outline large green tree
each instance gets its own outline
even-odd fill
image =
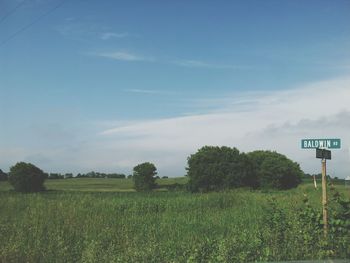
[[[133,174],[132,178],[134,182],[135,189],[138,191],[149,191],[156,187],[156,183],[155,182],[156,178],[155,177],[157,173],[157,170],[154,164],[149,162],[145,162],[138,165],[133,168]]]
[[[244,154],[240,154],[239,149],[222,146],[224,147],[212,146],[204,146],[188,158],[187,176],[189,177],[189,190],[194,192],[203,191],[221,190],[222,189],[243,186],[246,179],[250,177],[253,171],[249,158]]]
[[[42,191],[46,188],[44,188],[45,173],[40,169],[31,163],[20,162],[10,168],[9,181],[16,191],[21,192],[35,192]]]
[[[286,156],[276,152],[268,151],[255,151],[247,154],[251,160],[255,165],[254,177],[256,180],[257,186],[263,188],[288,189],[293,188],[300,184],[303,173],[298,163],[294,162],[286,157]]]

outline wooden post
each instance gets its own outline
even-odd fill
[[[328,232],[328,216],[327,197],[327,187],[326,168],[326,159],[323,158],[322,161],[322,199],[323,215],[324,231],[324,235],[326,236]]]
[[[314,184],[314,188],[317,189],[317,186],[316,177],[314,173],[313,178]]]

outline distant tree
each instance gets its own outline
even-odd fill
[[[189,178],[188,186],[190,191],[194,192],[201,191],[205,192],[214,190],[218,190],[243,186],[248,177],[249,179],[253,171],[251,167],[250,160],[245,154],[240,154],[239,150],[235,148],[212,146],[204,146],[195,153],[191,155],[188,159],[187,175]]]
[[[129,174],[127,177],[127,179],[132,179],[132,174]]]
[[[168,179],[170,177],[166,176],[163,176],[162,179]]]
[[[9,178],[8,177],[7,173],[3,172],[0,168],[0,181],[5,181]]]
[[[71,173],[66,173],[64,176],[65,179],[69,179],[73,178],[73,174]]]
[[[63,175],[59,173],[50,173],[48,177],[48,179],[64,179],[64,175]]]
[[[22,192],[36,192],[45,190],[44,186],[45,174],[41,169],[30,163],[20,162],[10,168],[9,178],[10,184],[14,187],[15,191]]]
[[[157,174],[155,165],[153,163],[145,162],[134,167],[133,170],[133,174],[132,178],[134,182],[135,186],[136,191],[149,191],[156,187],[155,178],[156,180],[155,175]]]
[[[110,174],[106,174],[106,177],[109,178],[117,178],[124,179],[126,177],[125,174],[112,173]]]
[[[259,187],[265,188],[286,189],[294,188],[301,183],[301,180],[304,175],[298,163],[294,162],[286,157],[286,156],[276,152],[268,151],[255,151],[247,154],[251,160],[255,165],[255,169],[254,176]]]

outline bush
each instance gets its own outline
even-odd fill
[[[303,173],[298,164],[292,161],[285,156],[276,152],[266,151],[257,151],[246,154],[240,152],[235,148],[211,146],[204,146],[188,158],[187,176],[189,177],[188,188],[191,192],[196,192],[200,191],[205,192],[246,186],[254,188],[260,188],[289,189],[297,186],[301,181]]]
[[[190,191],[194,192],[201,191],[205,192],[214,190],[218,190],[243,186],[247,178],[251,177],[254,170],[252,169],[253,165],[250,163],[250,159],[244,154],[240,154],[238,149],[234,148],[224,147],[204,146],[188,158],[188,162],[187,175],[189,178],[188,186]]]
[[[285,156],[276,152],[266,151],[255,151],[247,154],[254,164],[255,162],[255,175],[257,186],[264,188],[287,189],[294,188],[300,184],[303,173],[298,164],[289,159]]]
[[[149,191],[155,188],[156,186],[155,179],[156,181],[155,175],[157,174],[156,170],[157,170],[154,164],[147,162],[145,162],[134,167],[133,171],[134,171],[132,178],[134,182],[136,191]]]
[[[44,186],[45,174],[42,170],[30,163],[20,162],[10,168],[9,180],[15,191],[22,192],[37,192],[45,190]]]

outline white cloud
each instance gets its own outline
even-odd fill
[[[173,64],[184,67],[195,68],[199,68],[218,69],[246,69],[249,68],[244,66],[240,66],[221,64],[210,63],[206,62],[197,60],[175,60],[177,61],[172,61]]]
[[[138,55],[125,51],[115,51],[113,52],[106,52],[94,53],[94,55],[111,59],[119,60],[124,61],[139,61],[156,62],[166,64],[171,64],[183,67],[193,68],[212,69],[223,69],[240,70],[251,69],[247,66],[239,66],[222,64],[208,63],[203,61],[195,60],[168,60],[156,59],[153,57],[147,57]],[[107,40],[113,37],[124,37],[124,34],[104,33],[100,39]],[[87,54],[92,54],[91,52]]]
[[[124,38],[129,36],[129,34],[125,33],[121,33],[109,32],[105,32],[101,34],[100,38],[103,40],[108,40],[114,38]]]
[[[171,92],[160,90],[142,89],[125,89],[124,92],[131,93],[139,94],[158,95],[169,95],[174,94]]]
[[[116,60],[125,61],[153,61],[153,58],[147,57],[142,56],[134,54],[129,52],[123,51],[115,51],[117,52],[103,53],[97,53],[94,55],[98,56]]]
[[[83,20],[77,19],[73,17],[67,17],[62,24],[55,27],[55,30],[63,36],[70,38],[75,40],[86,41],[93,39],[109,40],[114,38],[119,39],[130,37],[134,35],[124,32],[116,32],[111,28],[102,24],[98,23],[94,21]]]
[[[166,119],[142,121],[105,130],[101,134],[108,142],[108,147],[112,153],[114,149],[123,152],[119,160],[123,162],[135,163],[146,160],[153,160],[160,168],[161,172],[177,175],[183,174],[187,156],[203,145],[222,145],[235,146],[244,151],[249,151],[257,149],[265,149],[276,150],[285,154],[301,163],[303,169],[309,172],[318,172],[318,162],[315,158],[313,150],[300,150],[300,142],[301,138],[324,137],[338,137],[342,139],[344,150],[335,150],[333,154],[334,158],[330,163],[330,171],[337,176],[343,177],[350,172],[350,164],[347,150],[350,145],[349,123],[350,119],[350,78],[339,79],[314,83],[290,90],[270,92],[265,95],[259,94],[249,94],[249,99],[243,94],[236,100],[234,95],[231,103],[227,103],[224,107],[220,107],[213,113]]]
[[[117,120],[82,126],[78,129],[64,129],[58,134],[51,132],[57,130],[54,125],[48,132],[41,133],[35,132],[36,137],[31,138],[35,146],[22,145],[16,149],[14,144],[9,145],[0,139],[0,158],[3,171],[21,159],[31,161],[46,171],[68,172],[111,171],[130,173],[133,167],[141,162],[150,161],[156,164],[160,175],[177,176],[184,175],[188,156],[204,145],[225,145],[237,148],[245,152],[260,149],[276,150],[299,162],[304,170],[311,173],[320,172],[320,162],[315,157],[314,150],[300,150],[300,139],[305,138],[342,138],[342,149],[332,151],[332,160],[328,162],[328,170],[330,174],[344,178],[350,174],[350,160],[349,156],[350,140],[350,77],[318,82],[283,91],[255,92],[245,92],[228,95],[223,98],[217,98],[195,101],[200,109],[205,104],[211,104],[211,110],[204,113],[165,119],[125,121]],[[51,138],[58,138],[54,145],[45,142]],[[44,142],[42,137],[48,137]]]

